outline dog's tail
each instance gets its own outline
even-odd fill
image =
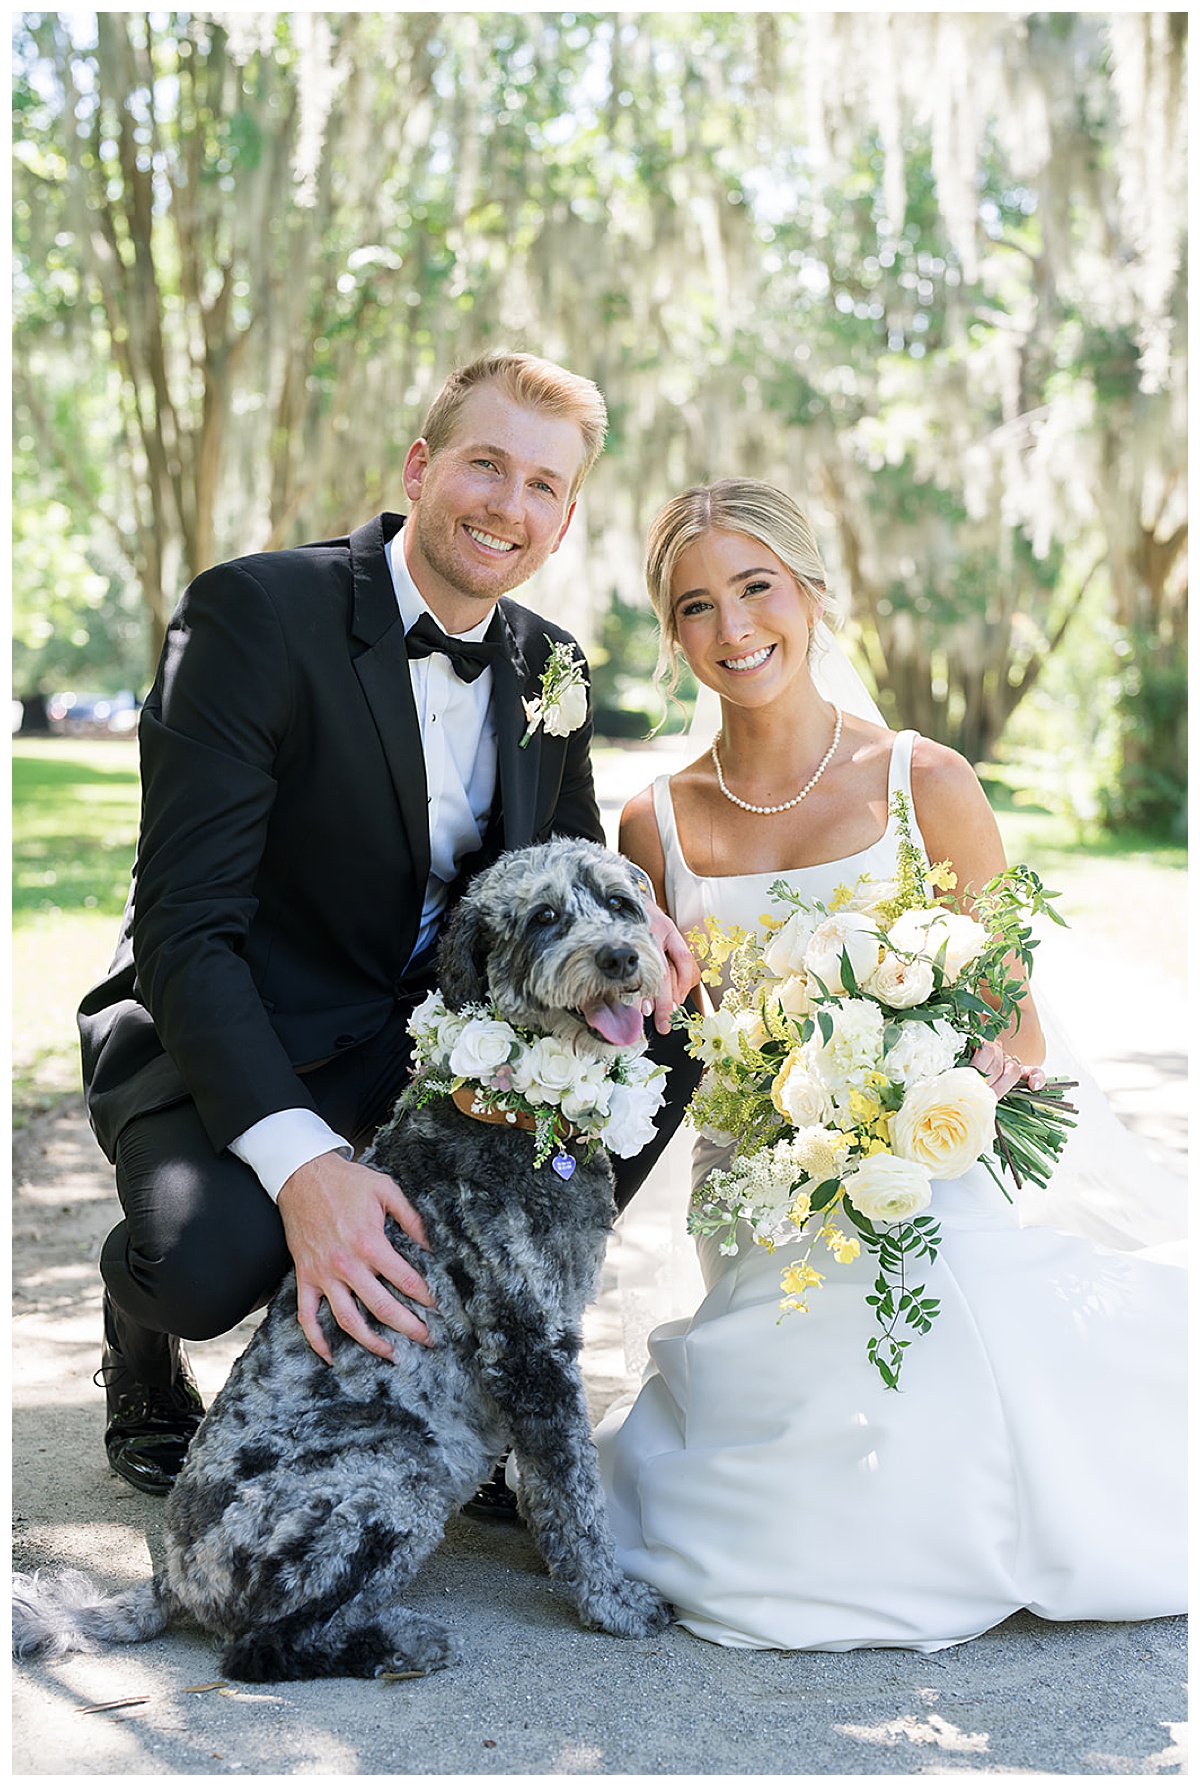
[[[101,1643],[139,1643],[158,1636],[168,1624],[171,1609],[165,1583],[157,1576],[137,1589],[106,1595],[83,1571],[64,1569],[48,1573],[15,1574],[13,1581],[13,1655],[18,1658],[56,1659],[73,1652],[96,1650]]]

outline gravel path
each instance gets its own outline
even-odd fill
[[[1185,1772],[1185,1621],[1054,1626],[1020,1614],[973,1643],[930,1657],[894,1650],[831,1655],[736,1652],[707,1646],[675,1627],[653,1640],[629,1643],[582,1631],[554,1593],[524,1531],[456,1518],[410,1600],[450,1618],[467,1642],[463,1667],[425,1680],[387,1684],[335,1681],[260,1689],[217,1682],[213,1644],[199,1632],[177,1629],[152,1645],[15,1670],[13,1771],[19,1775],[239,1775],[266,1780],[296,1775],[487,1775],[1174,1774]],[[102,1461],[103,1400],[90,1380],[97,1361],[100,1297],[96,1258],[113,1214],[109,1174],[76,1103],[18,1134],[15,1150],[13,1429],[15,1556],[20,1568],[61,1561],[84,1565],[113,1588],[144,1579],[159,1548],[162,1506],[121,1485]],[[1182,877],[1118,862],[1062,888],[1077,929],[1054,941],[1057,994],[1116,1108],[1164,1162],[1181,1163],[1185,1129]],[[586,1331],[589,1386],[597,1412],[631,1381],[612,1268]],[[654,1251],[678,1222],[681,1172],[677,1150],[669,1170],[639,1197],[619,1245]],[[606,755],[599,776],[606,816],[672,756],[665,751]],[[250,1327],[192,1351],[201,1388],[212,1396]],[[1112,991],[1133,978],[1139,994],[1118,1032],[1111,1023]],[[1132,935],[1120,915],[1144,915]]]

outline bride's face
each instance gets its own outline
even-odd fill
[[[815,601],[768,546],[746,535],[712,529],[680,554],[671,582],[671,616],[679,646],[696,678],[719,693],[738,700],[757,699],[780,692],[806,665],[811,629],[819,615]]]

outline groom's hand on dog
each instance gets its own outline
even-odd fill
[[[326,1153],[292,1173],[279,1193],[278,1206],[296,1273],[299,1323],[312,1349],[329,1365],[333,1361],[317,1315],[323,1297],[344,1332],[378,1357],[392,1358],[393,1347],[365,1321],[360,1303],[389,1328],[424,1345],[433,1344],[428,1330],[417,1314],[390,1294],[388,1283],[423,1307],[434,1308],[433,1299],[421,1275],[393,1248],[383,1228],[388,1214],[422,1248],[428,1246],[419,1214],[390,1176],[347,1160],[337,1153]]]

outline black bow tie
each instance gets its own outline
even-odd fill
[[[410,659],[426,657],[437,651],[448,656],[456,675],[465,682],[473,682],[492,661],[497,647],[486,641],[475,643],[463,641],[444,632],[427,613],[423,613],[406,634],[406,649]]]

